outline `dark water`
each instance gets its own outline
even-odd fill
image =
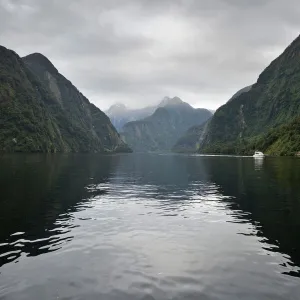
[[[0,299],[226,299],[300,299],[300,159],[288,158],[268,158],[263,161],[250,158],[184,156],[176,155],[129,155],[114,156],[63,155],[45,156],[32,155],[7,156],[0,159]]]

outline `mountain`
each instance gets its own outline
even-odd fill
[[[112,123],[118,131],[121,131],[124,125],[129,122],[139,120],[151,115],[155,110],[158,107],[154,106],[151,106],[139,109],[130,109],[128,108],[123,104],[118,103],[113,105],[106,111],[105,112],[110,119]]]
[[[32,54],[22,59],[14,52],[1,46],[0,47],[0,152],[106,152],[129,151],[128,146],[124,143],[106,115],[83,96],[67,79],[63,77],[46,57],[38,53]]]
[[[262,149],[266,154],[280,156],[282,155],[287,156],[293,156],[295,155],[300,156],[300,117],[298,117],[292,121],[282,125],[270,130],[266,133],[254,139],[240,151],[246,154],[251,150],[251,154],[257,149]]]
[[[232,96],[228,101],[229,102],[238,97],[242,94],[246,92],[250,91],[250,90],[252,87],[252,85],[248,85],[250,86],[247,86],[241,89]]]
[[[201,144],[205,135],[209,122],[209,120],[202,124],[193,126],[186,131],[177,141],[174,146],[173,145],[172,151],[180,153],[194,153],[198,151]]]
[[[209,126],[209,119],[208,121],[202,124],[193,126],[186,131],[179,139],[174,146],[172,150],[175,152],[184,153],[193,153],[198,151],[202,142],[203,142],[205,136],[207,131],[207,129]],[[228,101],[229,102],[231,101],[243,93],[247,92],[251,89],[252,85],[251,85],[241,89],[232,96]],[[216,112],[211,110],[209,111],[213,114]]]
[[[192,107],[188,104],[184,102],[178,97],[171,98],[169,97],[164,97],[160,103],[159,103],[158,107],[179,107],[181,106],[182,107],[184,106],[188,108]]]
[[[300,114],[300,37],[297,37],[286,50],[267,67],[260,75],[256,83],[252,86],[250,90],[239,95],[218,109],[215,113],[210,122],[199,151],[203,152],[220,153],[240,153],[251,154],[256,146],[258,141],[263,139],[275,132],[281,132],[280,126],[286,125],[292,128],[295,120]],[[261,148],[256,150],[266,151],[270,154],[287,153],[292,154],[288,148],[282,144],[287,135],[278,135],[279,140],[275,140],[269,145],[261,143]],[[280,152],[274,150],[280,144]],[[300,149],[293,149],[294,153]]]
[[[169,151],[182,134],[189,128],[194,125],[200,124],[206,121],[212,116],[211,112],[205,109],[195,109],[177,97],[171,98],[165,97],[153,114],[150,116],[141,120],[130,122],[124,125],[123,130],[121,134],[124,140],[135,151]]]

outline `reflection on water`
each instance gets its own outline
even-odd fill
[[[60,249],[61,245],[73,238],[71,231],[74,226],[72,212],[84,209],[89,206],[85,186],[95,173],[102,182],[106,180],[110,169],[109,160],[101,161],[101,169],[87,156],[76,157],[72,156],[52,156],[32,155],[26,156],[20,155],[18,156],[9,156],[2,160],[0,177],[1,191],[1,198],[0,202],[1,208],[0,219],[2,227],[0,231],[0,265],[14,260],[22,255],[33,256]]]
[[[254,160],[255,170],[261,170],[263,168],[264,158],[262,157],[257,157],[252,160]]]
[[[300,241],[299,237],[300,227],[300,159],[267,158],[260,161],[252,158],[224,157],[200,157],[194,156],[141,154],[108,156],[90,155],[52,155],[6,156],[0,162],[1,207],[0,216],[0,298],[13,299],[198,299],[300,299]]]

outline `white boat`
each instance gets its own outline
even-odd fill
[[[262,152],[258,151],[255,151],[254,155],[252,156],[255,158],[264,158],[265,156]]]

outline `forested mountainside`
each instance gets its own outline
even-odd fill
[[[286,143],[287,136],[282,134],[282,130],[279,126],[284,125],[288,126],[283,128],[295,128],[296,120],[300,113],[300,37],[298,37],[288,48],[261,73],[256,83],[252,86],[250,90],[239,95],[221,107],[217,110],[209,123],[204,139],[199,148],[199,152],[220,153],[252,153],[254,147],[262,147],[258,150],[264,150],[270,153],[283,154],[292,154],[300,149],[295,149],[297,143],[291,142]],[[274,136],[275,132],[278,139],[271,139],[273,142],[264,148],[260,142],[268,136]],[[290,136],[297,137],[292,132]],[[291,143],[295,146],[290,148]]]
[[[156,110],[152,115],[144,119],[137,121],[128,123],[124,125],[123,130],[121,134],[126,143],[135,151],[170,151],[176,142],[183,134],[186,130],[192,126],[200,124],[206,121],[212,116],[211,112],[205,109],[195,109],[177,97],[171,98],[165,97]]]
[[[228,101],[229,102],[236,98],[242,94],[246,92],[250,91],[250,90],[252,87],[252,85],[250,85],[248,86],[243,88],[236,92]]]
[[[194,153],[198,151],[203,138],[205,134],[205,132],[209,122],[209,120],[203,124],[193,126],[186,131],[183,136],[180,137],[175,144],[172,149],[174,152],[183,153]]]
[[[300,117],[297,117],[292,121],[269,130],[265,133],[257,136],[251,139],[245,141],[243,145],[236,149],[234,149],[230,146],[222,145],[220,149],[216,148],[213,150],[219,153],[226,153],[230,154],[236,151],[236,153],[247,155],[251,155],[258,149],[268,155],[277,156],[293,156],[295,155],[300,156]]]
[[[200,148],[205,136],[206,136],[207,129],[209,125],[209,120],[203,124],[193,126],[186,131],[179,139],[174,146],[172,150],[175,152],[188,153],[190,153],[197,152]],[[233,95],[227,102],[231,101],[243,93],[247,92],[251,89],[252,85],[250,85],[240,90]],[[216,112],[211,110],[212,114]]]
[[[0,152],[105,152],[130,151],[129,147],[124,143],[106,115],[99,109],[89,102],[70,82],[62,76],[48,59],[42,55],[37,53],[30,55],[22,59],[14,52],[0,45],[0,148]]]

